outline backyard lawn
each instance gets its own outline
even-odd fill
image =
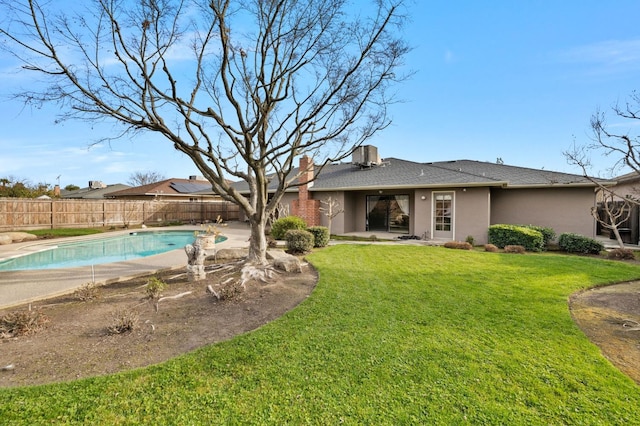
[[[321,279],[312,295],[293,311],[262,328],[220,344],[211,345],[163,364],[130,372],[56,385],[0,390],[0,424],[76,423],[103,424],[521,424],[531,425],[568,424],[640,424],[640,387],[610,364],[572,321],[567,302],[569,295],[582,288],[640,278],[640,265],[584,257],[546,254],[513,255],[406,245],[339,245],[321,250],[309,256]]]

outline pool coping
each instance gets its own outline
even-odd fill
[[[70,293],[88,283],[95,282],[97,286],[125,280],[166,270],[177,269],[186,265],[187,257],[183,247],[165,253],[119,262],[73,268],[11,271],[0,271],[0,309],[37,301]],[[31,241],[0,246],[0,259],[5,259],[38,251],[38,247],[57,243],[104,238],[106,234],[96,234],[91,236],[73,237],[42,241]],[[221,228],[221,234],[227,237],[223,248],[247,248],[250,231],[248,225],[240,222],[232,222]],[[183,226],[162,227],[147,229],[151,231],[181,230],[196,231],[203,229],[198,225],[185,225]],[[115,236],[141,231],[128,229],[109,233]]]

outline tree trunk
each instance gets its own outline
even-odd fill
[[[618,229],[616,225],[615,227],[615,224],[612,224],[611,229],[613,232],[616,238],[618,245],[619,243],[620,248],[624,249],[625,247],[624,243],[622,239]]]
[[[250,216],[249,221],[251,230],[249,243],[249,251],[247,259],[248,263],[259,265],[264,265],[269,264],[266,257],[267,243],[265,234],[266,224],[266,219],[262,218],[257,218]]]

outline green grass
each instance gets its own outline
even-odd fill
[[[316,252],[308,258],[319,269],[320,281],[311,297],[285,316],[257,330],[224,343],[212,345],[160,365],[116,375],[56,385],[0,391],[0,419],[7,424],[78,423],[95,424],[493,424],[547,425],[552,424],[640,424],[640,387],[613,367],[573,324],[567,304],[568,295],[581,288],[639,278],[640,266],[585,257],[546,254],[514,255],[413,246],[338,245]]]
[[[104,228],[59,228],[55,229],[51,229],[31,230],[26,232],[33,234],[41,238],[52,238],[69,237],[89,235],[105,232]]]

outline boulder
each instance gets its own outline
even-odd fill
[[[11,244],[13,240],[12,239],[9,235],[4,234],[0,234],[0,245],[4,245]]]
[[[281,270],[287,272],[291,272],[302,273],[302,269],[300,261],[297,257],[290,255],[280,256],[273,260],[273,264],[276,269]]]
[[[12,240],[12,242],[17,243],[19,242],[36,240],[39,238],[36,235],[24,232],[8,232],[3,235],[8,235]]]
[[[241,259],[247,257],[248,253],[248,249],[236,248],[227,248],[223,249],[219,249],[215,254],[215,258],[219,261],[222,260],[230,260]]]

